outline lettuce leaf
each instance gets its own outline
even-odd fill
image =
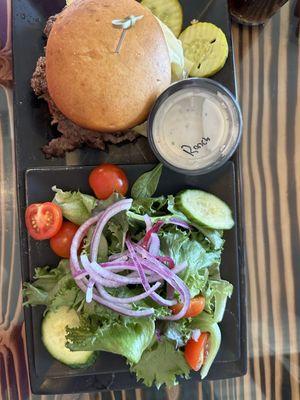
[[[224,240],[222,236],[223,236],[223,231],[219,230],[209,229],[211,228],[206,228],[201,226],[197,226],[197,229],[203,234],[205,238],[208,242],[210,246],[211,250],[223,250]]]
[[[62,211],[64,217],[75,224],[80,225],[84,223],[87,219],[91,217],[92,211],[97,205],[97,199],[92,196],[85,194],[83,194],[78,191],[76,192],[64,191],[60,189],[53,185],[52,190],[56,193],[52,201],[61,207]]]
[[[106,239],[104,235],[102,234],[100,238],[100,241],[98,249],[98,259],[97,257],[98,262],[103,262],[107,261],[108,257],[108,244]],[[90,253],[90,246],[93,233],[95,227],[91,227],[93,228],[90,228],[86,237],[83,244],[82,251],[83,253],[88,254]]]
[[[132,362],[138,362],[144,350],[148,347],[152,340],[155,328],[154,318],[134,318],[123,316],[93,301],[89,304],[85,302],[85,295],[77,286],[70,273],[67,260],[63,260],[59,264],[57,268],[51,269],[47,267],[36,269],[35,278],[36,280],[32,283],[25,283],[23,291],[24,299],[24,305],[45,305],[47,310],[54,310],[63,305],[76,309],[79,313],[80,317],[80,323],[79,327],[68,329],[68,347],[72,350],[84,350],[86,349],[107,351],[123,355]],[[132,296],[133,294],[127,287],[116,289],[117,293],[111,290],[111,295],[126,296]],[[143,303],[138,303],[134,305],[136,309],[145,307]],[[162,307],[158,307],[157,313],[163,313]]]
[[[78,307],[84,298],[84,295],[77,286],[70,273],[68,260],[61,260],[57,268],[50,269],[50,267],[36,268],[34,277],[35,281],[32,283],[24,282],[23,289],[24,305],[30,305],[34,306],[39,305],[46,305],[46,310],[54,310],[63,305],[75,308]]]
[[[121,252],[124,250],[125,237],[127,233],[128,229],[128,222],[127,217],[125,212],[119,213],[109,220],[104,229],[102,241],[100,242],[100,246],[98,254],[99,256],[99,261],[105,259],[105,256]],[[96,206],[93,210],[93,215],[105,210],[108,207],[124,198],[123,196],[118,193],[113,193],[110,197],[105,200],[98,200]],[[88,252],[89,243],[87,243],[86,248]]]
[[[161,252],[165,255],[171,256],[177,265],[185,261],[189,265],[179,276],[186,284],[190,290],[191,296],[194,297],[200,293],[205,297],[206,303],[205,310],[212,315],[213,322],[219,322],[222,320],[226,306],[227,298],[231,296],[233,289],[232,284],[225,280],[220,279],[219,268],[222,249],[216,249],[212,242],[205,237],[202,233],[196,232],[189,232],[173,226],[164,229],[159,233],[161,248]]]
[[[138,134],[143,135],[141,136],[147,137],[147,121],[145,121],[145,122],[132,128],[132,130]]]
[[[109,197],[105,200],[97,200],[97,202],[96,206],[93,210],[93,214],[97,214],[101,211],[105,210],[106,208],[119,201],[123,199],[124,197],[120,194],[116,192],[115,192],[113,193],[112,193],[110,197]]]
[[[163,332],[164,336],[170,340],[175,341],[176,345],[176,348],[184,346],[191,337],[193,329],[191,326],[191,320],[187,318],[182,318],[181,320],[174,322],[167,322],[164,327]]]
[[[125,357],[132,363],[137,363],[140,359],[144,351],[150,344],[154,335],[155,329],[155,324],[153,318],[137,318],[123,317],[112,311],[96,304],[91,305],[90,312],[85,308],[80,318],[80,326],[73,328],[67,327],[67,333],[66,338],[67,340],[66,347],[73,351],[91,350],[104,351],[119,354]]]
[[[171,386],[178,384],[176,377],[177,376],[188,378],[189,374],[189,367],[186,362],[182,351],[175,349],[175,344],[164,337],[161,341],[157,341],[149,348],[145,350],[139,362],[135,365],[131,365],[131,371],[135,373],[138,380],[143,380],[143,382],[146,386],[150,386],[154,383],[158,389],[164,384]]]
[[[209,279],[206,286],[202,292],[205,298],[205,311],[211,315],[211,321],[216,323],[222,321],[228,297],[231,297],[233,289],[233,285],[225,280],[215,280]]]
[[[200,293],[206,285],[209,273],[207,268],[218,266],[221,260],[221,250],[217,250],[211,251],[208,247],[202,234],[197,232],[189,232],[170,225],[168,228],[161,230],[159,234],[161,246],[161,251],[163,255],[167,255],[173,258],[176,264],[187,262],[188,266],[179,276],[186,284],[189,287],[192,298],[193,297]]]
[[[167,199],[163,196],[159,196],[161,197],[148,197],[134,200],[130,209],[133,212],[140,215],[144,215],[146,214],[150,216],[158,216],[163,215],[164,208],[167,203]]]
[[[173,82],[182,79],[187,78],[194,64],[194,63],[184,57],[184,53],[181,41],[177,38],[169,27],[156,17],[161,27],[167,44],[170,60],[171,61],[172,79]]]
[[[108,247],[108,254],[110,255],[122,252],[124,249],[126,235],[129,227],[128,222],[126,215],[126,212],[121,212],[108,221],[104,230],[104,235],[107,241]]]
[[[99,321],[91,323],[90,322],[86,323],[81,318],[81,325],[77,328],[67,328],[66,343],[66,347],[73,351],[90,350],[106,351],[124,356],[131,362],[135,363],[139,362],[143,352],[150,344],[154,335],[155,325],[153,319],[136,319],[129,323],[125,326],[121,324],[114,324],[110,326],[106,325],[103,327],[98,325]]]
[[[162,29],[167,45],[170,59],[171,63],[172,77],[172,81],[176,81],[185,78],[185,73],[184,69],[185,65],[185,61],[183,49],[181,41],[174,35],[170,28],[157,18],[158,21]]]

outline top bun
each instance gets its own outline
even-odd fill
[[[46,76],[49,93],[54,102],[63,114],[81,127],[97,131],[112,132],[123,130],[133,127],[145,121],[156,98],[171,83],[171,65],[166,42],[159,23],[150,11],[134,0],[75,0],[72,4],[64,9],[58,16],[49,35],[46,51]],[[119,54],[114,52],[121,34],[121,29],[115,28],[112,24],[112,20],[125,18],[130,15],[143,15],[144,17],[128,30]]]

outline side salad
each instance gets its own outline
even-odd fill
[[[96,197],[78,191],[68,192],[53,186],[54,196],[52,201],[27,206],[25,218],[29,234],[36,240],[50,240],[51,249],[61,258],[57,268],[43,267],[36,268],[33,282],[25,282],[23,293],[25,306],[46,306],[41,328],[42,340],[49,353],[56,359],[72,368],[85,368],[91,365],[103,351],[115,353],[125,357],[133,373],[148,386],[176,385],[178,376],[188,378],[190,370],[199,371],[202,379],[207,375],[220,347],[221,335],[218,323],[222,320],[227,300],[232,295],[233,285],[220,277],[221,256],[224,244],[223,230],[232,228],[234,224],[230,208],[216,196],[200,190],[190,189],[166,196],[154,196],[162,171],[161,164],[139,177],[132,187],[130,197],[125,197],[128,187],[127,175],[118,167],[111,164],[102,164],[91,172],[88,181]]]

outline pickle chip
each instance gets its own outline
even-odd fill
[[[219,71],[224,65],[228,56],[228,45],[226,37],[220,28],[211,23],[199,22],[191,25],[182,32],[179,38],[182,42],[185,57],[190,61],[193,62],[193,66],[190,71],[190,76],[197,77],[208,77],[213,75]]]
[[[150,9],[152,13],[171,29],[175,36],[178,37],[182,29],[183,17],[182,9],[181,5],[178,0],[142,0],[141,4]]]

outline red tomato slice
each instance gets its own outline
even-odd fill
[[[25,214],[25,221],[27,229],[29,233],[34,239],[39,240],[49,239],[57,233],[61,227],[63,218],[61,208],[57,205],[51,202],[47,202],[45,203],[38,203],[32,204],[27,207]]]
[[[57,234],[50,239],[50,246],[54,253],[63,258],[69,258],[70,256],[70,250],[73,238],[75,234],[79,227],[78,225],[72,224],[74,223],[68,221],[64,221],[62,224],[61,228],[57,233]]]
[[[184,317],[188,318],[190,317],[194,317],[198,315],[204,310],[205,304],[205,299],[203,296],[199,296],[192,299],[191,300],[190,305]],[[175,314],[179,313],[183,306],[182,304],[177,304],[171,307],[171,309],[173,314]]]
[[[128,181],[126,176],[123,170],[117,166],[112,164],[101,164],[101,165],[93,169],[89,176],[89,184],[98,199],[104,200],[111,196],[113,192],[117,192],[124,196],[128,189]]]
[[[205,361],[207,357],[208,351],[208,345],[209,333],[205,332],[203,333],[202,333],[197,341],[191,339],[186,343],[184,354],[186,361],[191,368],[195,371],[199,371]]]

